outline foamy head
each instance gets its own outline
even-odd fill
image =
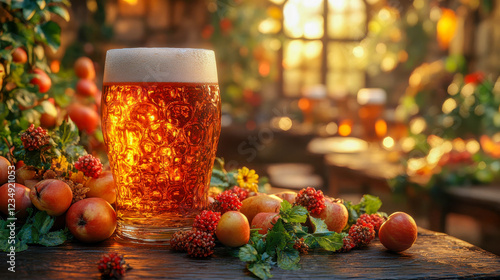
[[[191,83],[218,83],[218,79],[214,52],[212,50],[181,48],[126,48],[122,49],[114,49],[107,51],[104,70],[104,74],[103,83],[146,82],[168,82]]]
[[[386,102],[386,94],[385,90],[378,88],[363,88],[358,91],[357,100],[360,105],[377,104],[385,104]]]

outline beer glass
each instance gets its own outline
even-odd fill
[[[117,232],[119,236],[144,241],[168,241],[175,230],[191,228],[195,216],[208,204],[208,190],[221,127],[220,97],[214,52],[210,50],[196,49],[152,48],[110,49],[106,55],[103,84],[102,105],[102,128],[111,169],[117,188],[116,208],[117,212]]]
[[[383,116],[386,100],[386,94],[384,90],[379,88],[363,88],[358,91],[357,100],[360,107],[358,112],[363,130],[365,140],[370,141],[375,141],[380,140],[375,127],[377,120],[381,119]]]

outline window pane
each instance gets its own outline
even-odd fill
[[[284,32],[286,36],[293,38],[299,38],[303,37],[311,39],[320,38],[324,35],[323,12],[323,0],[290,0],[285,3],[283,10],[284,22]]]
[[[328,34],[331,38],[338,39],[355,39],[362,38],[366,32],[366,7],[363,1],[359,0],[330,0],[329,2]]]

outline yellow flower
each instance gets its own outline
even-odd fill
[[[79,172],[71,172],[70,179],[72,181],[78,184],[78,183],[85,184],[86,180],[86,179],[83,172],[81,171],[77,171]]]
[[[242,167],[244,168],[238,169],[237,181],[239,185],[239,187],[250,190],[250,191],[257,192],[258,190],[258,179],[259,177],[252,168],[250,171],[247,167]]]
[[[66,157],[62,156],[60,156],[60,157],[56,159],[54,157],[52,160],[51,169],[55,172],[59,172],[63,173],[67,172],[68,167],[68,163]]]

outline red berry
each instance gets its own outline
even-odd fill
[[[198,230],[204,231],[213,234],[215,231],[218,223],[221,217],[221,213],[208,210],[204,210],[198,215],[197,215],[193,224],[193,229]]]
[[[199,258],[209,257],[209,256],[213,255],[214,251],[215,244],[215,240],[212,234],[207,232],[201,231],[192,231],[188,238],[188,241],[186,245],[186,249],[189,256]]]
[[[41,148],[49,143],[50,136],[48,135],[46,130],[45,130],[41,127],[35,128],[34,124],[31,124],[29,128],[21,134],[21,140],[23,144],[25,150],[31,151],[40,150]]]
[[[319,215],[324,208],[326,207],[325,202],[325,198],[323,192],[311,187],[301,190],[295,199],[295,205],[300,205],[306,207],[308,211],[312,214]]]
[[[230,189],[226,191],[231,192],[237,195],[240,200],[241,201],[242,201],[248,197],[250,192],[249,191],[249,190],[241,188],[239,186],[235,186],[231,189]]]
[[[349,231],[349,235],[352,239],[353,241],[356,245],[356,247],[363,247],[368,245],[375,237],[375,232],[372,224],[368,223],[366,223],[362,220],[357,220],[360,221],[350,227]]]
[[[295,244],[293,246],[294,249],[298,251],[302,254],[308,254],[308,252],[309,246],[304,242],[304,238],[300,238],[300,239],[295,240]]]
[[[186,244],[187,246],[187,239],[189,235],[190,235],[192,231],[176,231],[172,236],[170,243],[171,248],[176,251],[185,252],[187,249]]]
[[[369,215],[365,213],[366,214],[363,214],[358,218],[357,223],[359,223],[359,221],[363,221],[364,223],[371,224],[377,234],[381,226],[385,220],[383,217],[378,214],[373,214]]]
[[[103,166],[99,159],[89,154],[79,158],[79,160],[74,164],[76,169],[83,172],[85,176],[96,178],[99,176],[102,171]]]
[[[343,245],[341,249],[340,248],[340,252],[348,252],[352,250],[352,249],[356,247],[356,245],[353,240],[349,235],[347,235],[343,237]]]
[[[132,269],[125,261],[122,255],[120,255],[117,253],[110,253],[102,256],[98,264],[98,269],[104,279],[118,279],[122,278],[127,270]]]
[[[220,194],[216,197],[214,202],[209,206],[212,211],[219,212],[223,214],[228,211],[237,211],[241,208],[242,204],[237,195],[233,193],[228,191],[224,191],[224,192]]]

